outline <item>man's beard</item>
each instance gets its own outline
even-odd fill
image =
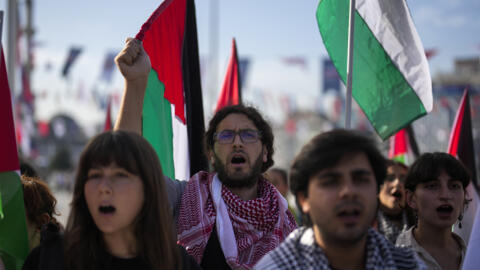
[[[226,165],[222,163],[218,156],[214,153],[213,153],[215,161],[213,166],[218,175],[220,182],[224,185],[229,188],[247,188],[252,187],[256,183],[260,176],[263,163],[262,156],[264,155],[260,154],[254,163],[249,174],[242,177],[236,177],[234,178],[229,175],[226,169]]]

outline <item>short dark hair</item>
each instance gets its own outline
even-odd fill
[[[233,105],[224,107],[215,113],[212,119],[210,120],[208,129],[205,134],[204,140],[206,153],[213,151],[213,147],[215,142],[214,137],[217,127],[222,120],[231,114],[242,114],[252,121],[256,128],[260,131],[261,135],[261,141],[263,145],[265,145],[268,152],[267,155],[267,162],[262,164],[262,172],[264,172],[270,167],[274,164],[273,157],[274,150],[273,147],[274,138],[273,133],[271,127],[268,123],[262,116],[254,107],[242,105]]]
[[[346,155],[350,153],[365,153],[371,165],[377,184],[377,193],[386,176],[386,160],[376,146],[375,142],[370,138],[356,131],[340,129],[335,130],[320,134],[311,139],[301,150],[294,160],[290,172],[290,189],[296,197],[299,192],[307,196],[308,187],[311,176],[323,169],[330,168],[334,166]],[[305,225],[310,226],[311,222],[308,216],[304,214]],[[297,206],[302,209],[299,203],[297,198]]]
[[[470,181],[470,174],[463,164],[458,160],[449,154],[440,152],[435,152],[433,153],[423,153],[412,165],[407,174],[405,182],[405,188],[413,192],[414,192],[418,184],[428,182],[437,179],[440,174],[444,171],[451,177],[462,182],[464,190]]]

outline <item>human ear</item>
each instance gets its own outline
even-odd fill
[[[263,161],[264,163],[268,161],[268,151],[265,145],[261,148],[263,148],[262,151],[263,149],[262,153],[263,151]]]
[[[297,192],[296,196],[301,208],[302,212],[306,214],[309,213],[310,207],[310,205],[307,198],[304,193],[300,191],[301,192]]]
[[[213,166],[215,161],[213,150],[210,150],[208,154],[211,165]]]
[[[406,190],[406,201],[409,207],[415,210],[417,210],[417,206],[416,197],[414,193],[415,192],[409,191],[411,190]]]

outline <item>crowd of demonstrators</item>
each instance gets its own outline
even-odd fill
[[[81,154],[77,171],[71,209],[64,236],[60,235],[48,242],[42,243],[30,253],[22,269],[200,269],[196,263],[181,246],[177,246],[173,233],[173,224],[171,220],[163,176],[158,158],[154,150],[146,140],[137,134],[121,131],[103,133],[92,139]]]
[[[204,136],[206,153],[214,172],[199,171],[187,181],[182,181],[166,179],[167,185],[172,188],[170,202],[173,207],[173,214],[176,219],[178,241],[196,260],[205,269],[249,269],[266,253],[280,244],[287,235],[297,227],[293,215],[289,212],[286,200],[262,175],[273,163],[273,134],[270,126],[255,108],[241,105],[224,107],[214,115]],[[148,57],[137,40],[128,39],[126,47],[116,58],[116,63],[126,79],[126,85],[116,129],[131,130],[141,134],[141,121],[142,105],[147,78],[150,68]]]
[[[125,89],[115,130],[100,134],[91,139],[81,154],[76,175],[70,214],[65,230],[54,219],[56,201],[45,183],[34,177],[22,176],[30,244],[33,249],[26,260],[23,269],[292,269],[428,269],[460,269],[465,252],[464,241],[451,231],[451,225],[460,220],[468,201],[465,189],[470,180],[467,170],[454,157],[442,153],[424,154],[410,167],[384,158],[371,138],[357,132],[339,129],[317,135],[304,146],[293,162],[288,180],[284,169],[271,169],[274,137],[270,126],[255,108],[242,105],[228,106],[217,111],[210,121],[204,136],[205,152],[214,171],[200,171],[185,182],[164,177],[156,151],[141,135],[143,102],[150,66],[149,58],[138,40],[129,39],[115,61],[125,79]],[[302,227],[298,228],[287,201],[288,182],[302,216]],[[408,210],[416,215],[415,223],[409,219]]]
[[[385,180],[381,186],[380,191],[378,196],[379,200],[379,207],[374,227],[392,243],[395,244],[398,235],[406,230],[413,225],[412,215],[405,209],[406,199],[404,183],[409,168],[404,164],[400,162],[392,160],[387,160],[387,172]]]
[[[426,269],[424,265],[412,250],[396,247],[380,234],[371,228],[377,209],[377,194],[386,174],[386,162],[372,140],[353,131],[336,130],[316,136],[304,146],[293,162],[290,174],[290,186],[297,198],[300,208],[305,215],[304,220],[305,226],[296,230],[278,247],[260,260],[254,269]]]
[[[415,251],[431,269],[460,269],[465,255],[466,249],[464,241],[452,231],[452,227],[458,220],[460,229],[463,213],[469,200],[466,192],[466,188],[470,180],[470,175],[462,163],[449,154],[443,153],[426,153],[419,157],[411,167],[406,178],[405,186],[407,191],[407,205],[412,208],[416,216],[416,225],[399,236],[396,243],[399,246],[409,247]]]
[[[272,168],[267,171],[266,175],[266,179],[273,185],[274,185],[284,198],[286,198],[288,203],[288,208],[295,218],[297,225],[301,226],[301,216],[296,205],[289,200],[289,196],[291,195],[289,191],[288,176],[286,170],[279,168]]]

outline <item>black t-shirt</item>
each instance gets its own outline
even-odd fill
[[[139,257],[131,258],[125,259],[127,258],[120,258],[113,256],[106,252],[104,253],[105,259],[106,260],[102,260],[103,264],[101,268],[104,269],[129,270],[127,269],[149,270],[149,268],[147,264],[141,259]]]
[[[214,225],[209,239],[206,246],[201,263],[201,267],[206,270],[209,269],[228,270],[232,270],[227,263],[218,238],[216,230],[216,226]]]
[[[32,250],[28,256],[23,266],[22,270],[61,270],[65,269],[63,254],[63,240],[60,234],[57,233],[47,241],[42,242],[39,246]],[[113,269],[117,270],[128,269],[135,269],[137,270],[150,269],[146,263],[139,257],[127,259],[115,257],[105,251],[100,255],[104,258],[101,262],[101,269]],[[178,245],[181,260],[182,262],[182,270],[199,270],[201,269],[194,259],[194,258],[187,254],[184,248]]]

